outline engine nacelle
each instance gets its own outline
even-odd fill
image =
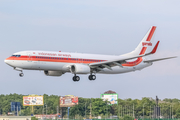
[[[70,70],[72,73],[77,74],[89,74],[90,72],[90,67],[88,65],[78,64],[73,64],[75,65],[71,65]]]
[[[61,71],[44,71],[44,74],[48,76],[60,76],[64,73]]]

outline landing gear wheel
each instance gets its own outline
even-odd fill
[[[92,80],[92,79],[90,74],[88,78],[90,79],[88,80]]]
[[[79,81],[80,79],[80,77],[78,76],[76,76],[76,81]]]
[[[19,73],[19,76],[22,77],[25,75],[23,73]]]
[[[94,75],[89,75],[88,79],[89,77],[89,80],[95,80],[96,78],[96,76]]]
[[[92,80],[95,80],[96,78],[96,76],[94,75],[92,75]]]
[[[78,76],[74,76],[73,79],[73,81],[79,81],[80,79],[80,77]]]
[[[74,80],[72,81],[77,81],[75,79],[75,75],[72,79]]]

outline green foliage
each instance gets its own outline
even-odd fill
[[[20,102],[21,104],[21,115],[20,113],[21,117],[23,115],[27,116],[25,115],[31,115],[32,107],[27,106],[23,106],[23,96],[29,96],[27,95],[23,95],[19,94],[21,95],[15,94],[11,94],[7,95],[0,95],[0,116],[1,114],[3,115],[7,115],[8,112],[11,112],[11,105],[10,107],[11,102]],[[57,107],[59,103],[59,96],[52,95],[48,96],[49,95],[44,94],[44,103],[46,103],[47,107],[47,114],[56,114],[57,112]],[[43,106],[34,106],[34,114],[43,114]],[[45,114],[45,110],[44,108],[44,112]]]
[[[37,120],[39,119],[35,117],[31,117],[31,120]]]
[[[117,104],[113,105],[110,106],[108,102],[103,100],[99,98],[79,98],[79,104],[75,106],[70,108],[70,114],[69,118],[72,119],[78,119],[89,118],[90,116],[90,108],[91,110],[91,114],[92,118],[96,118],[100,115],[102,119],[108,118],[111,116],[117,116],[121,118],[127,120],[132,118],[129,116],[135,116],[135,118],[143,118],[142,116],[144,115],[144,119],[145,118],[149,118],[152,113],[153,110],[156,105],[155,100],[151,99],[153,98],[147,98],[145,97],[140,100],[136,99],[133,100],[129,98],[130,99],[121,100],[123,99],[118,99],[118,106]],[[10,105],[11,102],[20,102],[21,104],[21,115],[19,111],[20,116],[32,115],[32,108],[28,106],[23,106],[23,96],[28,96],[26,95],[10,94],[8,95],[0,95],[0,115],[7,115],[8,112],[11,112]],[[46,105],[47,107],[47,114],[56,114],[57,112],[57,107],[59,103],[59,96],[54,95],[50,95],[44,94],[44,106],[34,106],[34,114],[46,114]],[[163,113],[163,117],[168,117],[170,112],[172,111],[172,106],[173,108],[173,113],[172,113],[174,118],[180,118],[180,100],[176,99],[167,99],[167,98],[159,102],[159,106],[161,107],[161,113]],[[67,108],[63,108],[62,111],[62,116],[66,117],[67,119]],[[143,113],[143,107],[144,109],[144,114]]]
[[[134,118],[130,116],[125,116],[120,120],[134,120]]]
[[[79,104],[73,107],[71,107],[70,112],[70,118],[75,118],[76,116],[74,115],[79,115],[85,117],[85,113],[87,117],[88,116],[90,115],[90,108],[92,111],[92,116],[104,115],[110,112],[110,107],[107,102],[102,100],[103,99],[98,98],[94,99],[95,98],[90,99],[84,98],[79,98]],[[91,102],[91,107],[90,105]]]

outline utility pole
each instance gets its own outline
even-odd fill
[[[91,110],[91,99],[90,102],[90,119],[92,119]]]
[[[133,119],[134,117],[134,103],[133,105]]]
[[[58,120],[58,105],[57,107],[57,120]]]
[[[123,110],[123,115],[122,118],[124,115],[124,106],[122,110]]]
[[[85,104],[85,120],[86,118],[86,102]]]
[[[173,115],[173,104],[172,107],[172,120],[174,118]]]
[[[47,118],[47,103],[46,105],[46,120]]]
[[[21,115],[21,105],[20,107],[20,117]]]
[[[17,106],[17,117],[18,115],[18,104]]]
[[[120,117],[120,106],[118,106],[118,113]]]
[[[107,103],[106,105],[107,115],[107,120],[108,118],[108,114]]]
[[[44,106],[43,104],[42,116],[43,119],[44,116]]]
[[[125,109],[124,112],[126,116],[126,109],[127,111],[126,106],[125,104]]]
[[[16,112],[15,111],[15,104],[14,107],[14,116]]]
[[[171,104],[170,106],[170,120],[171,118]]]
[[[143,106],[143,120],[144,118],[144,105],[147,103],[144,103]]]
[[[122,104],[121,106],[121,118],[122,116]]]
[[[151,120],[151,104],[150,106],[150,111],[149,116]]]

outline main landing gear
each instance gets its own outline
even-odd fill
[[[80,77],[75,75],[73,78],[74,83],[75,82],[80,80]]]
[[[22,77],[25,75],[21,72],[20,74],[19,72],[19,76]]]
[[[72,78],[74,82],[76,82],[80,80],[80,77],[78,76],[76,76],[76,73],[73,78]],[[88,80],[95,80],[96,78],[96,76],[91,74],[91,76],[90,74],[88,78],[90,79]]]
[[[88,80],[95,80],[96,78],[96,76],[91,74],[91,76],[90,74],[88,78],[90,79]]]

